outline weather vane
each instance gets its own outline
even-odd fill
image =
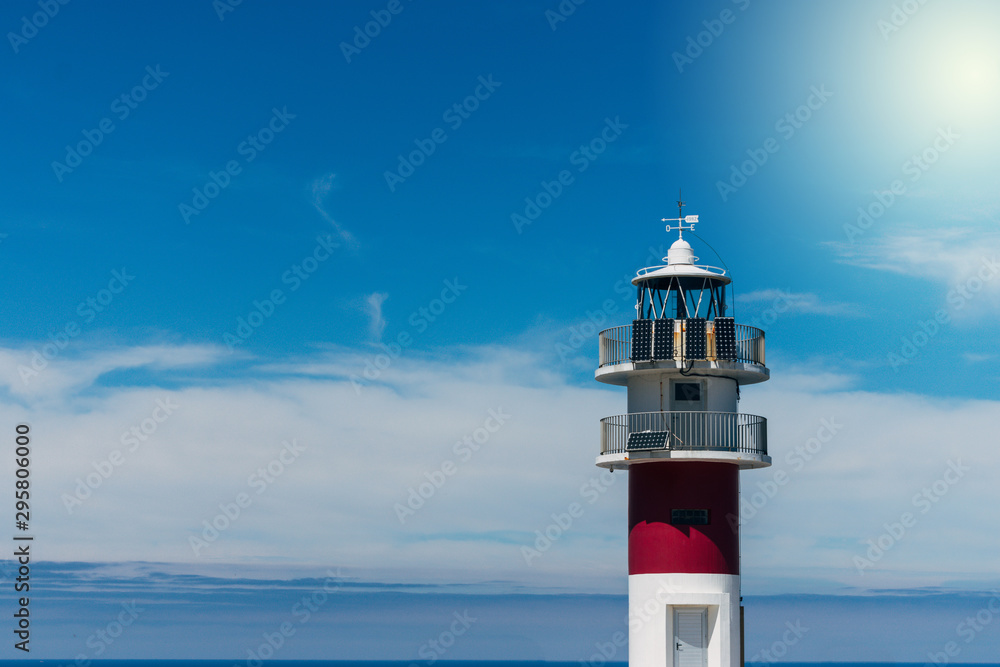
[[[675,229],[679,231],[679,238],[683,239],[683,230],[687,229],[694,232],[694,224],[699,222],[698,215],[690,215],[684,216],[682,210],[685,203],[681,197],[681,192],[679,189],[679,198],[677,202],[679,218],[671,219],[664,218],[660,221],[667,222],[679,222],[676,226],[666,225],[666,231],[669,232]],[[683,226],[686,222],[689,226],[687,227]]]

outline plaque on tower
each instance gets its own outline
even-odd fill
[[[674,337],[674,319],[669,318],[655,320],[653,332],[653,351],[652,356],[653,360],[672,360],[674,355],[673,347]]]
[[[719,360],[732,361],[737,361],[735,322],[734,318],[726,317],[716,317],[714,320],[714,332],[716,352],[716,358]]]
[[[689,318],[684,321],[685,336],[684,337],[684,357],[688,359],[706,359],[706,328],[707,320],[704,318]]]
[[[671,525],[709,525],[709,509],[671,509]]]
[[[653,329],[653,321],[648,319],[638,319],[633,321],[632,329],[631,358],[633,362],[651,361]]]

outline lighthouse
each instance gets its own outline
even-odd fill
[[[741,388],[769,379],[764,357],[764,331],[734,321],[726,298],[732,281],[726,269],[700,264],[682,233],[693,230],[699,216],[683,214],[684,202],[678,201],[678,219],[665,219],[667,232],[678,232],[663,265],[640,269],[631,281],[638,291],[633,324],[606,329],[599,334],[599,365],[594,378],[605,383],[627,387],[627,413],[601,419],[601,448],[597,466],[628,472],[629,663],[632,667],[737,667],[742,664],[742,610],[740,592],[739,471],[770,466],[766,443],[766,418],[738,412]]]

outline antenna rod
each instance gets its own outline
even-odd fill
[[[677,226],[669,225],[666,226],[666,231],[670,232],[675,228],[679,233],[679,240],[683,240],[683,229],[694,230],[694,226],[698,221],[698,215],[692,215],[684,216],[683,211],[683,207],[687,204],[682,199],[682,193],[679,188],[678,195],[679,199],[677,200],[678,208],[678,218],[674,219],[661,218],[661,222],[678,222]],[[689,226],[686,228],[683,226],[686,222]]]
[[[684,215],[683,217],[682,209],[685,203],[682,199],[682,191],[679,187],[678,196],[678,216],[679,220],[683,221]],[[683,239],[683,230],[681,225],[678,229],[679,229],[679,239]]]

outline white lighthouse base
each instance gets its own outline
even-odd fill
[[[629,667],[740,667],[740,584],[738,575],[668,573],[629,575]]]

